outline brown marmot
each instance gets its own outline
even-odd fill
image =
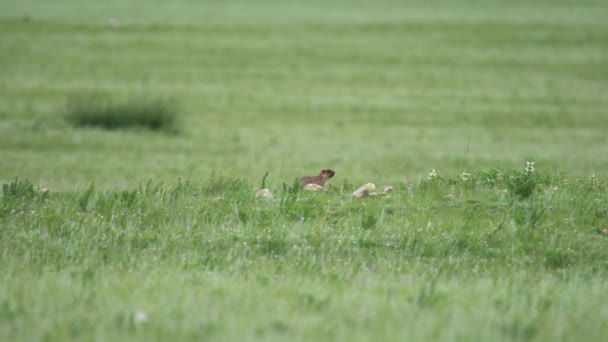
[[[335,171],[334,171],[330,169],[323,169],[318,175],[312,176],[305,176],[301,178],[300,179],[300,186],[304,186],[308,184],[316,184],[323,187],[327,180],[331,178],[335,175]]]

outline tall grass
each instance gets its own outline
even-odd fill
[[[116,192],[90,187],[85,190],[32,198],[31,182],[16,180],[7,184],[0,202],[0,285],[0,340],[49,339],[97,339],[144,340],[177,337],[183,339],[218,338],[236,339],[357,340],[409,338],[431,340],[461,336],[469,340],[598,340],[605,334],[604,313],[608,253],[606,181],[599,179],[576,179],[553,173],[495,169],[470,173],[468,178],[435,177],[404,187],[397,184],[391,196],[353,199],[343,186],[320,192],[299,191],[290,185],[271,187],[275,200],[258,200],[254,195],[254,185],[243,179],[216,174],[204,183],[179,182],[171,186],[153,182]],[[515,179],[526,174],[530,176],[523,185]]]

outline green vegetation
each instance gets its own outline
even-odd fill
[[[170,186],[151,182],[118,192],[96,190],[92,185],[85,192],[49,193],[37,200],[19,179],[4,189],[22,189],[20,193],[5,192],[0,203],[2,288],[0,295],[3,340],[52,339],[191,339],[212,338],[283,339],[382,340],[403,339],[544,340],[567,339],[599,340],[608,333],[604,324],[606,279],[608,272],[608,209],[607,184],[597,180],[564,178],[556,174],[494,170],[472,173],[467,179],[435,177],[407,187],[399,184],[390,196],[354,200],[348,185],[334,186],[327,192],[309,192],[288,185],[274,190],[275,200],[256,200],[250,183],[217,175],[200,185],[183,182]],[[520,177],[535,183],[535,191],[526,199],[506,189]]]
[[[608,117],[607,76],[608,7],[601,1],[432,1],[280,1],[276,0],[220,1],[52,1],[19,0],[0,3],[0,144],[2,181],[9,181],[17,175],[53,189],[79,190],[94,181],[100,188],[120,189],[151,179],[168,183],[180,178],[202,183],[214,170],[258,181],[267,169],[273,171],[272,185],[291,182],[294,177],[330,167],[336,170],[338,179],[402,181],[404,177],[419,179],[434,167],[441,174],[454,176],[466,169],[490,169],[496,161],[515,169],[530,155],[547,168],[582,177],[607,175]],[[72,129],[64,120],[68,100],[99,93],[115,104],[131,99],[172,99],[179,107],[179,136],[123,130]]]
[[[66,115],[67,121],[77,127],[98,127],[108,129],[117,129],[139,127],[155,130],[161,130],[170,131],[175,129],[176,121],[176,113],[169,103],[164,101],[140,99],[132,100],[127,100],[123,102],[116,102],[109,99],[104,99],[94,95],[90,95],[81,99],[72,99],[69,103],[68,111]]]
[[[58,1],[22,0],[0,2],[0,297],[0,340],[209,340],[312,341],[471,340],[602,341],[608,334],[608,280],[608,114],[608,2],[596,0],[533,1],[311,0],[162,1],[158,0]],[[293,185],[296,178],[324,168],[337,170],[327,192],[307,192]],[[394,185],[394,193],[355,201],[349,194],[366,182]],[[260,187],[270,189],[274,199],[257,199],[254,190]]]

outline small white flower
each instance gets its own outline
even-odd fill
[[[525,173],[528,174],[534,173],[535,171],[534,164],[536,163],[533,161],[527,161],[527,164],[525,169],[524,170]]]
[[[428,177],[429,181],[430,180],[437,177],[437,173],[435,169],[433,169],[429,172]]]
[[[148,315],[143,311],[136,311],[134,314],[134,322],[137,324],[145,323],[148,319]]]
[[[463,171],[461,175],[462,182],[463,181],[467,181],[469,178],[470,177],[470,173],[468,173],[465,171]]]
[[[590,182],[593,187],[594,185],[594,187],[598,185],[598,181],[595,174],[592,174],[590,178]]]

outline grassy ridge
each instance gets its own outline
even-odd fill
[[[91,259],[101,262],[115,259],[124,261],[126,257],[152,247],[168,248],[167,255],[174,255],[183,246],[200,252],[203,247],[209,256],[221,260],[235,252],[255,257],[280,255],[301,244],[302,252],[309,256],[346,252],[343,256],[352,261],[367,254],[359,255],[360,250],[370,249],[407,259],[423,257],[440,258],[454,253],[475,261],[487,258],[510,264],[512,258],[526,260],[532,265],[552,267],[605,265],[602,245],[592,244],[605,232],[607,215],[603,185],[552,179],[550,184],[539,183],[532,198],[524,200],[516,194],[518,185],[503,189],[491,185],[486,189],[475,180],[462,181],[443,179],[423,181],[415,190],[402,190],[393,197],[357,201],[350,199],[348,185],[322,194],[295,191],[289,187],[282,190],[281,197],[270,202],[255,200],[249,184],[243,181],[221,178],[201,188],[184,182],[174,187],[148,184],[137,189],[114,192],[98,192],[93,185],[86,192],[65,194],[29,193],[22,198],[5,191],[2,203],[2,217],[8,225],[4,239],[29,237],[33,234],[42,238],[27,241],[44,245],[16,244],[10,251],[18,257],[28,253],[24,266],[46,265],[50,261],[58,266],[85,264]],[[46,239],[57,239],[72,243],[86,243],[67,253],[64,245],[48,245]],[[302,236],[289,236],[298,231]],[[233,245],[239,250],[225,249]]]
[[[393,196],[356,201],[350,198],[352,187],[346,183],[326,193],[301,192],[297,187],[284,186],[275,199],[268,201],[255,200],[251,185],[244,180],[216,176],[202,187],[182,182],[172,188],[150,182],[136,189],[117,192],[98,191],[92,184],[85,192],[61,194],[34,191],[29,182],[16,180],[4,187],[1,214],[7,224],[4,239],[29,237],[33,234],[42,238],[27,241],[44,245],[15,244],[11,251],[15,256],[30,255],[23,266],[47,265],[50,251],[58,258],[49,260],[59,266],[86,264],[89,258],[99,261],[118,260],[152,247],[166,248],[169,256],[184,247],[198,251],[203,247],[209,256],[221,260],[236,252],[255,257],[279,255],[292,252],[292,247],[301,245],[303,253],[310,256],[346,252],[342,257],[352,260],[369,255],[358,253],[368,248],[407,260],[422,257],[441,258],[453,253],[476,262],[497,257],[500,262],[510,263],[512,258],[526,260],[533,266],[559,267],[605,266],[602,244],[594,245],[605,232],[607,220],[605,186],[600,180],[569,180],[556,176],[529,176],[522,172],[503,173],[494,171],[475,173],[467,180],[436,178],[423,181],[413,188],[401,189]],[[48,245],[46,239],[57,239],[72,243],[86,243],[67,253],[63,245]],[[37,262],[38,251],[45,252]],[[225,248],[234,245],[238,250]],[[303,235],[291,236],[295,231]]]
[[[40,192],[19,179],[7,185],[1,200],[3,291],[0,295],[7,324],[2,332],[6,338],[133,338],[140,339],[178,337],[188,339],[207,337],[277,339],[294,336],[301,340],[324,338],[365,340],[371,338],[393,339],[397,336],[430,339],[567,339],[599,340],[606,331],[601,322],[608,256],[605,248],[607,220],[606,184],[600,180],[572,179],[550,174],[528,176],[522,172],[476,172],[467,179],[436,178],[398,189],[391,197],[354,200],[348,196],[352,188],[345,184],[323,193],[300,192],[295,188],[274,189],[274,201],[256,200],[249,182],[218,176],[198,186],[184,181],[173,187],[150,182],[134,189],[117,192],[100,191],[91,186],[87,191],[72,193]],[[533,191],[522,198],[520,180],[530,176]],[[61,308],[57,316],[44,313],[56,304]],[[146,313],[145,322],[135,318],[139,311]],[[25,332],[23,326],[36,327]]]

